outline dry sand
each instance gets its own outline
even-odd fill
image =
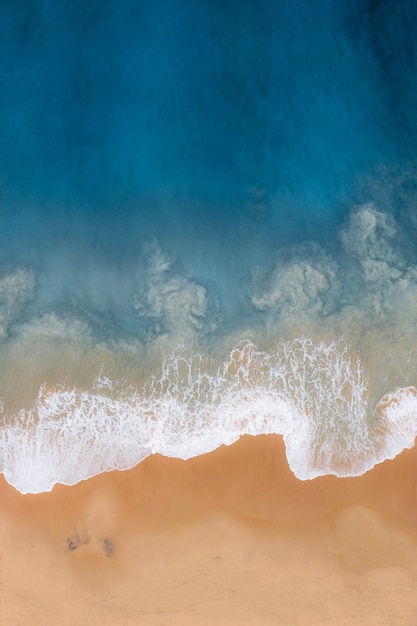
[[[417,625],[417,453],[414,448],[357,479],[322,478],[305,482],[297,481],[288,468],[281,439],[272,435],[244,438],[234,445],[185,462],[153,455],[132,471],[104,474],[73,487],[58,486],[49,494],[23,496],[1,480],[1,555],[0,606],[1,624],[9,626],[27,625],[174,625],[281,625],[286,626]]]

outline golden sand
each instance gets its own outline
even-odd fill
[[[23,496],[1,480],[1,500],[0,623],[8,626],[25,624],[74,626],[187,625],[333,626],[368,625],[416,626],[417,622],[417,453],[415,449],[377,467],[362,477],[349,479],[329,477],[303,482],[296,479],[288,468],[281,438],[275,436],[244,437],[237,444],[185,462],[154,455],[131,471],[107,473],[71,487],[58,486],[49,494]]]

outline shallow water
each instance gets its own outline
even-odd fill
[[[153,451],[186,459],[235,440],[243,433],[283,433],[291,468],[302,480],[322,474],[355,475],[413,445],[417,430],[416,373],[417,271],[416,236],[416,9],[413,2],[281,2],[157,3],[75,2],[65,4],[4,2],[0,9],[0,65],[4,74],[0,123],[0,395],[2,402],[1,459],[6,478],[22,492],[50,490],[56,482],[72,483],[108,469],[131,467]]]

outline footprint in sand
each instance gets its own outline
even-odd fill
[[[76,528],[74,534],[67,538],[67,547],[68,551],[73,551],[82,545],[90,543],[90,538],[84,530],[81,536]],[[98,540],[98,542],[105,553],[108,557],[113,557],[115,550],[115,546],[113,541],[109,537],[105,537]]]
[[[81,545],[90,543],[90,538],[85,530],[80,534],[76,528],[73,535],[67,538],[67,547],[69,551],[73,551]]]
[[[67,544],[68,550],[72,551],[78,548],[79,543],[74,537],[71,537],[67,538]]]
[[[100,542],[104,551],[107,555],[107,557],[111,557],[114,555],[115,547],[113,542],[110,538],[106,537],[100,540]]]

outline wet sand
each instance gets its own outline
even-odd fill
[[[360,478],[346,479],[327,477],[301,483],[288,469],[281,438],[274,436],[244,437],[237,444],[185,462],[154,455],[131,471],[106,473],[72,487],[58,486],[49,494],[22,496],[1,478],[0,624],[11,624],[128,626],[133,625],[207,625],[324,626],[377,625],[413,626],[417,624],[417,451],[413,449],[377,467]]]

